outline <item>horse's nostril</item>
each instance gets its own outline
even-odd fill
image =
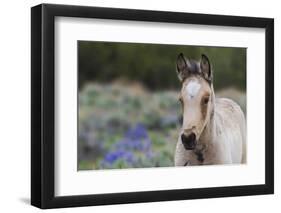
[[[192,133],[187,136],[184,134],[181,135],[181,139],[184,146],[186,150],[194,149],[196,144],[196,137],[195,133]]]
[[[187,142],[194,141],[196,137],[197,136],[193,133],[191,133],[191,134],[187,136],[184,134],[181,135],[182,141]]]
[[[193,141],[197,138],[196,137],[195,133],[191,133],[188,137],[188,138]]]
[[[185,143],[187,140],[187,136],[184,135],[186,134],[182,134],[181,137],[183,143]]]

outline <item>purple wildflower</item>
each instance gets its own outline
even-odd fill
[[[125,135],[126,138],[135,139],[143,139],[148,137],[147,131],[144,125],[143,125],[139,123],[136,126],[128,130]]]
[[[137,154],[136,156],[136,152],[140,152],[139,153],[147,158],[151,158],[153,157],[153,153],[151,149],[151,142],[148,136],[147,130],[146,130],[145,126],[141,124],[138,124],[128,130],[124,135],[124,138],[117,142],[114,147],[113,146],[114,151],[108,152],[101,163],[102,166],[108,165],[110,166],[118,160],[124,160],[127,164],[131,166],[139,161],[139,158]]]

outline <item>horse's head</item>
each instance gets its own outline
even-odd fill
[[[177,70],[178,76],[182,84],[182,86],[179,97],[179,100],[181,103],[183,111],[183,119],[181,135],[181,139],[185,149],[190,150],[195,149],[197,143],[210,118],[213,111],[214,105],[214,95],[212,83],[212,72],[211,65],[207,56],[203,55],[202,56],[200,61],[189,60],[185,58],[181,52],[177,59]]]

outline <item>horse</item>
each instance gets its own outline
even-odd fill
[[[178,77],[182,85],[179,96],[179,102],[181,102],[183,119],[176,147],[174,161],[175,166],[211,165],[224,164],[239,164],[246,163],[246,123],[244,114],[239,105],[230,99],[224,98],[216,98],[213,86],[213,71],[212,66],[208,58],[205,54],[201,54],[201,59],[197,61],[188,59],[181,53],[177,56],[176,69]]]

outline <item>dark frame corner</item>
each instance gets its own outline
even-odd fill
[[[131,203],[161,201],[206,198],[268,194],[274,193],[274,19],[266,18],[243,17],[237,16],[228,16],[171,12],[138,10],[118,9],[95,7],[58,5],[48,4],[42,4],[31,8],[31,204],[40,208],[53,208],[97,205]],[[54,191],[54,110],[54,21],[57,16],[110,19],[140,21],[192,24],[227,26],[234,26],[256,28],[264,28],[266,32],[266,65],[265,69],[266,75],[266,138],[265,153],[266,159],[265,166],[265,184],[257,185],[191,189],[137,192],[125,193],[103,194],[71,196],[55,197]]]

